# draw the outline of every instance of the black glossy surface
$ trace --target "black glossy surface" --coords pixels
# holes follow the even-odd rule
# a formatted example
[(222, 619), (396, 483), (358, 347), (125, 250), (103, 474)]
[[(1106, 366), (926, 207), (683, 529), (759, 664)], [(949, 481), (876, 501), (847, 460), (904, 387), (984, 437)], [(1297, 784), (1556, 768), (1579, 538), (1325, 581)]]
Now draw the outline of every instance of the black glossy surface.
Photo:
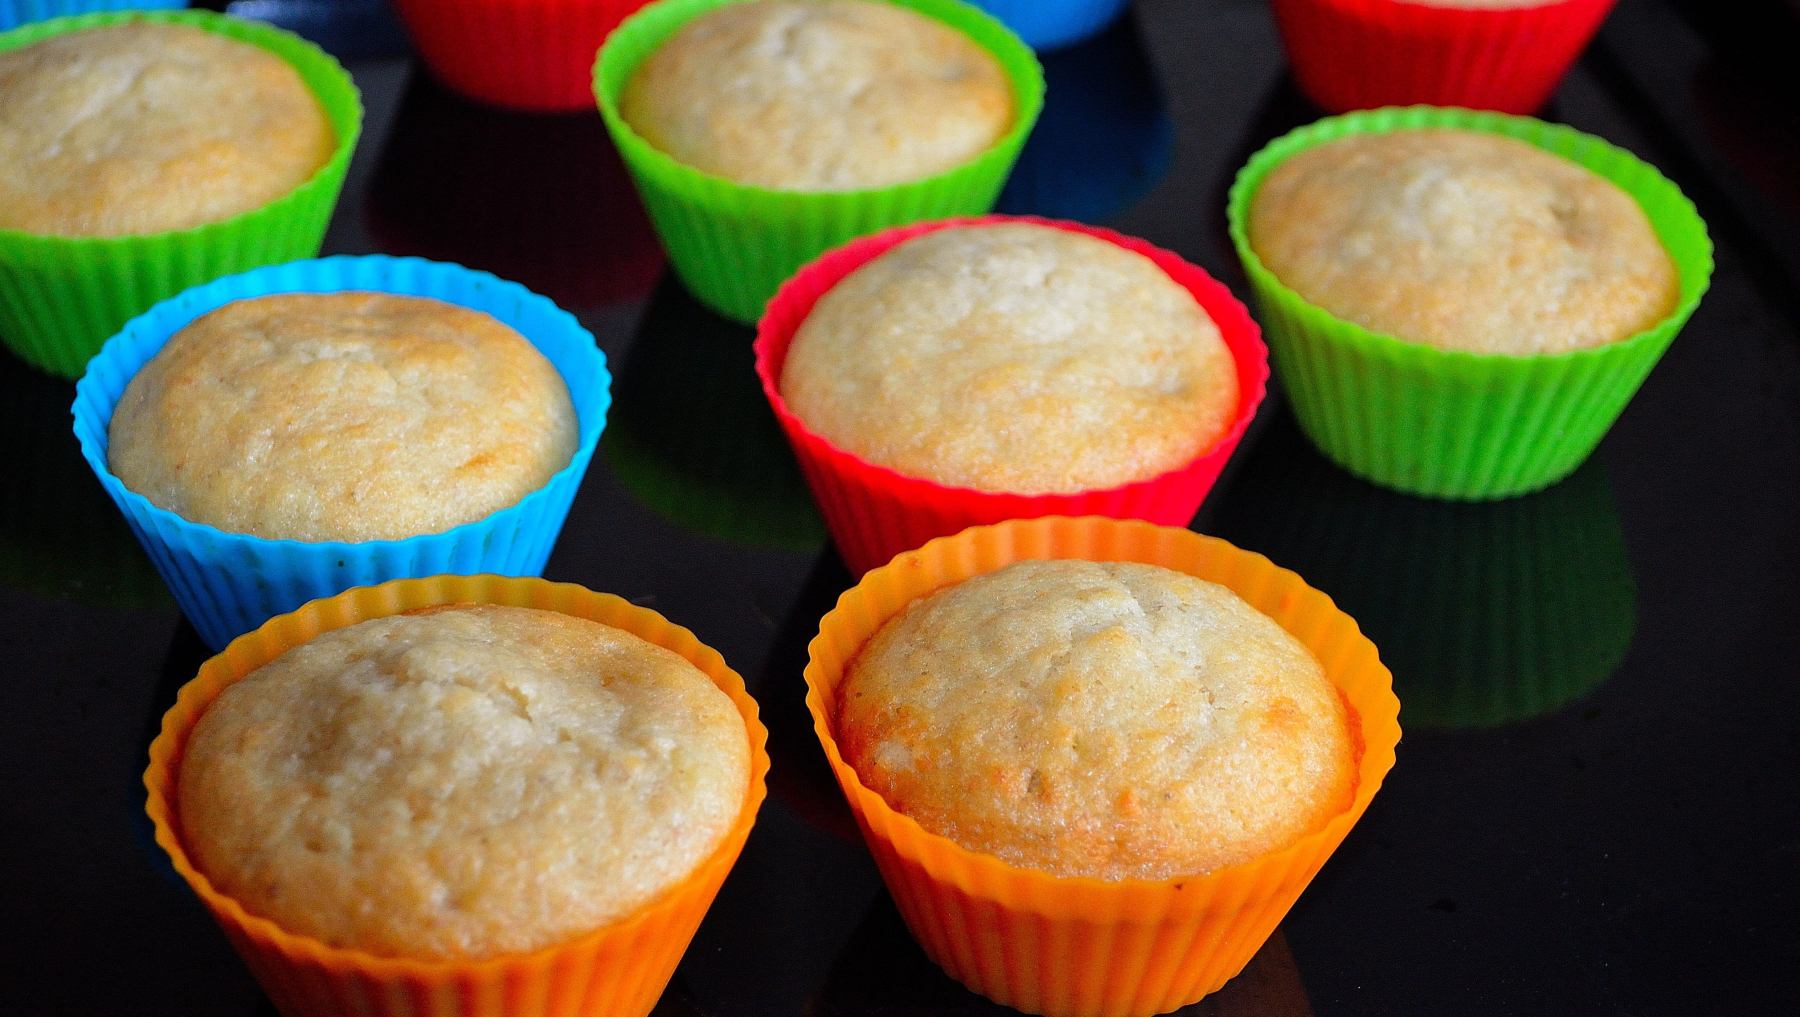
[[(1800, 189), (1792, 109), (1769, 91), (1793, 73), (1767, 63), (1769, 26), (1792, 28), (1780, 3), (1763, 4), (1754, 46), (1708, 37), (1657, 0), (1627, 0), (1547, 114), (1640, 151), (1695, 195), (1720, 247), (1714, 290), (1592, 462), (1565, 484), (1533, 498), (1482, 507), (1422, 502), (1368, 488), (1320, 460), (1274, 397), (1196, 523), (1297, 569), (1356, 613), (1394, 666), (1407, 730), (1395, 772), (1363, 821), (1246, 973), (1192, 1014), (1790, 1014), (1800, 1011), (1800, 674), (1800, 341)], [(481, 111), (444, 94), (398, 59), (352, 63), (369, 97), (369, 127), (327, 250), (425, 253), (496, 270), (558, 297), (593, 327), (617, 374), (616, 410), (548, 575), (623, 594), (692, 627), (746, 675), (772, 727), (772, 792), (748, 847), (657, 1012), (670, 1015), (1004, 1014), (948, 981), (911, 944), (852, 831), (801, 706), (799, 670), (816, 620), (847, 583), (749, 374), (748, 331), (702, 312), (667, 277), (595, 117), (540, 119)], [(205, 654), (81, 463), (67, 428), (70, 388), (0, 357), (0, 703), (0, 901), (10, 935), (0, 968), (0, 1014), (264, 1017), (273, 1011), (149, 839), (138, 779), (153, 726)], [(1315, 115), (1288, 87), (1267, 9), (1251, 0), (1153, 0), (1112, 36), (1052, 58), (1047, 129), (1007, 198), (1009, 209), (1090, 216), (1175, 249), (1239, 286), (1223, 231), (1223, 193), (1236, 166), (1267, 138)]]

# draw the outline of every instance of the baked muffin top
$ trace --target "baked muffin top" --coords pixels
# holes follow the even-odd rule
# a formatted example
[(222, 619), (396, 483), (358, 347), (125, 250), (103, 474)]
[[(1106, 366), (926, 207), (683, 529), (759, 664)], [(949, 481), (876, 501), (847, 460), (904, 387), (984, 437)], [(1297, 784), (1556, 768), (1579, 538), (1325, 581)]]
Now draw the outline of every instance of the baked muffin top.
[(0, 227), (50, 235), (90, 237), (140, 234), (188, 228), (224, 219), (268, 204), (304, 183), (333, 155), (335, 133), (317, 99), (291, 65), (260, 47), (187, 25), (136, 20), (63, 34), (0, 54), (0, 223)]
[(1350, 136), (1298, 153), (1275, 168), (1255, 191), (1248, 219), (1250, 244), (1269, 271), (1301, 296), (1335, 315), (1401, 339), (1452, 350), (1521, 355), (1565, 352), (1623, 340), (1668, 316), (1678, 301), (1678, 273), (1640, 206), (1623, 189), (1584, 167), (1513, 138), (1453, 129), (1422, 129)]
[(739, 183), (777, 189), (829, 191), (876, 187), (927, 177), (975, 158), (1010, 130), (1015, 115), (1013, 91), (997, 59), (974, 40), (946, 24), (903, 7), (872, 0), (753, 0), (715, 8), (683, 26), (636, 69), (621, 95), (621, 115), (647, 142), (683, 163)]
[(291, 932), (376, 953), (419, 958), (474, 957), (529, 950), (560, 942), (632, 913), (678, 883), (715, 850), (745, 805), (750, 749), (742, 718), (727, 695), (682, 657), (621, 630), (563, 614), (523, 608), (466, 605), (374, 620), (325, 633), (270, 662), (222, 692), (193, 729), (178, 775), (178, 811), (184, 844), (218, 889)]
[(570, 463), (578, 441), (578, 421), (566, 385), (554, 366), (517, 332), (484, 313), (430, 299), (375, 293), (269, 295), (226, 305), (181, 328), (127, 385), (109, 425), (109, 465), (125, 486), (186, 519), (260, 537), (306, 541), (398, 539), (445, 530), (512, 505)]
[(1183, 465), (1212, 445), (1230, 425), (1238, 405), (1236, 369), (1218, 329), (1192, 295), (1146, 257), (1091, 236), (1025, 222), (941, 229), (906, 241), (848, 275), (822, 297), (798, 330), (783, 367), (779, 389), (788, 406), (812, 431), (866, 460), (943, 484), (1025, 494), (1075, 492), (1143, 480)]
[(1021, 562), (936, 592), (887, 622), (853, 662), (839, 693), (838, 739), (847, 764), (892, 807), (965, 847), (1052, 874), (1114, 880), (1199, 874), (1284, 847), (1350, 806), (1356, 764), (1344, 704), (1314, 658), (1295, 638), (1222, 586), (1153, 565), (1059, 560)]

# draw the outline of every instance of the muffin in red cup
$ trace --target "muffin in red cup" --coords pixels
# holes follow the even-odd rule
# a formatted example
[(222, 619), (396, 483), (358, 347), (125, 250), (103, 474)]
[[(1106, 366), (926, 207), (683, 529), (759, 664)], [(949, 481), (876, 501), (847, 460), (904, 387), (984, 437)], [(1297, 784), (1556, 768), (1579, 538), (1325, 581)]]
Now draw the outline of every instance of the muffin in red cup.
[(1273, 0), (1273, 9), (1299, 85), (1310, 98), (1331, 112), (1396, 105), (1429, 104), (1529, 114), (1543, 105), (1617, 0)]
[(1057, 514), (1100, 515), (1182, 526), (1192, 519), (1262, 400), (1268, 375), (1266, 346), (1244, 307), (1225, 287), (1178, 255), (1099, 227), (1026, 217), (990, 216), (911, 225), (853, 241), (803, 268), (772, 300), (759, 326), (755, 349), (758, 375), (847, 565), (858, 575), (905, 550), (976, 524)]
[(479, 101), (520, 110), (549, 111), (589, 110), (592, 106), (591, 69), (597, 52), (610, 31), (649, 0), (393, 0), (427, 68), (449, 87)]

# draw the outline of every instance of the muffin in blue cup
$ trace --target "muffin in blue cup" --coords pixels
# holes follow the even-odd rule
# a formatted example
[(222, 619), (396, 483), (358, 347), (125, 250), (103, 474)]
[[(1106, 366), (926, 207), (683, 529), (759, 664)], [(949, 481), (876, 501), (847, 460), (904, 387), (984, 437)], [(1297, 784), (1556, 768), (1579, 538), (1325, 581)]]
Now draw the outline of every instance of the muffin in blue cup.
[(272, 616), (350, 587), (433, 574), (540, 574), (596, 447), (610, 401), (608, 370), (591, 334), (551, 301), (516, 284), (452, 264), (366, 255), (268, 266), (190, 289), (135, 318), (105, 345), (77, 386), (73, 417), (81, 451), (204, 640), (216, 648)]
[(20, 25), (54, 18), (95, 12), (125, 10), (179, 9), (187, 6), (187, 0), (0, 0), (0, 32)]
[(1128, 4), (1128, 0), (970, 0), (974, 5), (984, 9), (1004, 23), (1034, 49), (1047, 50), (1074, 43), (1097, 33), (1121, 14)]

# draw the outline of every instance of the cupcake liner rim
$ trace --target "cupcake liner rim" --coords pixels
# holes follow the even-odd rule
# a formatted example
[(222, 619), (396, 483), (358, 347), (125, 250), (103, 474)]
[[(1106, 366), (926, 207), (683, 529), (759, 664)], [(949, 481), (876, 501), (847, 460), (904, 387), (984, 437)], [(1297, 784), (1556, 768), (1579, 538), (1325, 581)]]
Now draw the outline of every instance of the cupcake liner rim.
[[(643, 138), (624, 117), (613, 89), (608, 86), (609, 54), (618, 51), (603, 42), (592, 67), (593, 90), (603, 116), (617, 140), (634, 147), (633, 158), (644, 160), (689, 189), (724, 188), (756, 196), (801, 197), (822, 202), (861, 203), (871, 195), (929, 189), (973, 166), (1008, 157), (1022, 145), (1042, 110), (1046, 88), (1042, 66), (1036, 55), (1009, 27), (986, 11), (960, 0), (877, 0), (916, 11), (969, 36), (968, 30), (945, 15), (969, 21), (996, 43), (1017, 51), (1000, 53), (983, 38), (970, 37), (997, 60), (1004, 71), (1013, 60), (1030, 68), (1033, 73), (1021, 76), (1006, 74), (1015, 99), (1014, 120), (1009, 129), (976, 155), (936, 173), (891, 184), (844, 190), (780, 189), (744, 183), (699, 169), (675, 158)], [(657, 0), (628, 15), (609, 35), (606, 42), (640, 29), (675, 4), (687, 7), (682, 25), (714, 9), (743, 0)]]
[[(547, 963), (562, 950), (626, 933), (657, 917), (658, 912), (679, 901), (676, 891), (700, 874), (730, 863), (738, 852), (736, 830), (755, 816), (766, 796), (767, 736), (760, 722), (760, 706), (749, 694), (740, 674), (713, 648), (687, 628), (650, 609), (573, 583), (486, 574), (476, 576), (403, 578), (314, 600), (289, 613), (278, 615), (235, 639), (212, 658), (178, 691), (177, 700), (163, 716), (142, 781), (147, 793), (146, 811), (154, 824), (155, 839), (176, 869), (207, 904), (224, 909), (236, 923), (265, 937), (279, 948), (336, 973), (363, 971), (379, 976), (461, 976), (494, 973), (502, 969)], [(681, 656), (703, 669), (718, 666), (733, 679), (727, 693), (744, 722), (750, 750), (749, 778), (741, 810), (718, 847), (681, 880), (628, 915), (575, 936), (539, 948), (478, 958), (421, 959), (378, 954), (357, 948), (334, 946), (312, 937), (288, 931), (270, 919), (250, 912), (234, 897), (219, 889), (189, 856), (177, 832), (179, 820), (162, 784), (176, 786), (187, 739), (217, 694), (248, 675), (253, 667), (227, 679), (219, 669), (238, 669), (225, 661), (241, 654), (256, 657), (260, 644), (283, 645), (280, 631), (308, 612), (324, 613), (328, 602), (378, 596), (404, 586), (423, 586), (452, 579), (473, 587), (511, 586), (517, 590), (532, 586), (565, 596), (587, 598), (654, 623), (694, 650)], [(389, 615), (371, 614), (364, 618), (331, 617), (319, 631), (324, 632)], [(438, 603), (484, 603), (489, 601), (453, 598)]]
[[(198, 238), (232, 229), (244, 219), (299, 200), (338, 176), (347, 166), (361, 133), (365, 111), (351, 75), (333, 55), (297, 34), (268, 23), (201, 9), (133, 9), (89, 12), (27, 23), (0, 33), (0, 53), (69, 33), (115, 24), (153, 22), (189, 25), (260, 47), (293, 66), (295, 62), (280, 49), (298, 49), (340, 78), (345, 91), (333, 96), (321, 96), (309, 85), (337, 139), (330, 157), (294, 188), (263, 204), (227, 217), (180, 229), (108, 236), (66, 236), (0, 227), (0, 242), (38, 245), (53, 258), (72, 248), (124, 248), (175, 239)], [(333, 120), (332, 112), (342, 104), (349, 118), (341, 127)]]
[[(1448, 366), (1478, 368), (1515, 362), (1573, 362), (1606, 357), (1624, 349), (1656, 342), (1661, 331), (1691, 315), (1709, 286), (1714, 265), (1712, 243), (1696, 207), (1674, 182), (1632, 152), (1595, 135), (1532, 117), (1459, 107), (1416, 105), (1383, 107), (1328, 116), (1289, 131), (1262, 146), (1237, 173), (1229, 193), (1227, 209), (1229, 234), (1248, 273), (1289, 302), (1312, 325), (1336, 328), (1341, 336), (1361, 349), (1391, 362), (1422, 357), (1440, 358)], [(1667, 188), (1671, 202), (1698, 227), (1697, 279), (1681, 271), (1678, 257), (1665, 238), (1657, 237), (1677, 268), (1680, 297), (1670, 312), (1644, 329), (1616, 341), (1582, 349), (1551, 353), (1509, 354), (1447, 349), (1408, 341), (1335, 315), (1294, 290), (1268, 269), (1251, 246), (1248, 233), (1249, 208), (1256, 190), (1281, 161), (1336, 138), (1340, 129), (1349, 134), (1381, 134), (1432, 128), (1462, 129), (1514, 138), (1581, 165), (1579, 161), (1538, 143), (1541, 138), (1555, 138), (1570, 147), (1598, 151)]]
[[(1091, 236), (1145, 257), (1159, 256), (1178, 260), (1194, 268), (1193, 282), (1229, 310), (1227, 320), (1212, 319), (1222, 335), (1235, 329), (1249, 337), (1254, 368), (1248, 380), (1239, 376), (1237, 389), (1250, 391), (1249, 398), (1240, 398), (1231, 423), (1214, 441), (1174, 467), (1147, 478), (1106, 487), (1034, 494), (985, 490), (937, 482), (873, 462), (838, 445), (815, 430), (791, 410), (782, 396), (769, 351), (775, 340), (766, 316), (758, 325), (753, 347), (755, 368), (764, 393), (777, 417), (824, 447), (833, 456), (855, 465), (860, 471), (884, 478), (892, 485), (960, 498), (1027, 499), (1114, 495), (1153, 487), (1192, 468), (1197, 462), (1240, 440), (1266, 396), (1270, 372), (1267, 346), (1247, 307), (1222, 283), (1175, 252), (1104, 227), (1031, 215), (992, 214), (935, 220), (894, 227), (850, 241), (823, 254), (799, 270), (769, 301), (773, 307), (806, 275), (849, 261), (854, 271), (874, 258), (864, 254), (880, 244), (886, 250), (923, 234), (951, 228), (1011, 223), (1027, 223)], [(1172, 282), (1193, 294), (1189, 283), (1171, 277)]]
[[(894, 807), (861, 780), (860, 774), (842, 757), (832, 727), (836, 718), (825, 708), (815, 676), (819, 651), (828, 644), (825, 621), (838, 614), (855, 612), (864, 606), (866, 585), (892, 573), (908, 571), (973, 530), (992, 530), (1004, 527), (1046, 529), (1061, 525), (1102, 526), (1141, 531), (1176, 530), (1139, 520), (1094, 516), (1042, 516), (968, 528), (961, 533), (938, 537), (873, 569), (841, 595), (821, 623), (821, 632), (808, 642), (806, 702), (814, 718), (814, 729), (834, 770), (851, 777), (851, 787), (865, 813), (873, 806), (901, 828), (949, 856), (966, 861), (974, 875), (942, 870), (927, 859), (920, 861), (934, 878), (948, 883), (974, 898), (991, 897), (988, 887), (1006, 887), (1016, 879), (1079, 890), (1134, 893), (1179, 894), (1188, 886), (1228, 878), (1311, 851), (1315, 844), (1345, 836), (1395, 763), (1392, 747), (1363, 745), (1358, 713), (1350, 706), (1356, 748), (1357, 785), (1350, 803), (1322, 825), (1281, 848), (1240, 862), (1203, 872), (1160, 879), (1131, 878), (1108, 880), (1084, 876), (1063, 876), (1007, 862), (996, 855), (968, 847), (923, 827), (910, 815)], [(1197, 541), (1218, 545), (1295, 582), (1318, 598), (1326, 610), (1344, 619), (1350, 632), (1376, 655), (1378, 668), (1380, 655), (1352, 617), (1340, 610), (1330, 596), (1262, 555), (1211, 536), (1186, 531)], [(1378, 698), (1382, 718), (1398, 717), (1400, 704), (1389, 685)], [(1374, 780), (1364, 779), (1372, 764), (1380, 769)], [(1012, 906), (1036, 910), (1029, 902), (1015, 901)], [(1016, 561), (1033, 560), (1034, 555), (1020, 555)]]
[[(360, 552), (379, 552), (425, 537), (436, 538), (459, 534), (484, 525), (501, 513), (526, 509), (547, 496), (555, 486), (586, 470), (586, 460), (597, 443), (611, 402), (609, 371), (596, 341), (593, 368), (599, 399), (586, 413), (577, 405), (578, 429), (577, 451), (572, 460), (523, 497), (482, 517), (431, 533), (368, 541), (309, 541), (265, 537), (219, 529), (211, 524), (190, 520), (153, 502), (130, 488), (111, 470), (105, 437), (118, 404), (100, 392), (91, 366), (78, 382), (72, 410), (79, 449), (112, 497), (127, 501), (146, 517), (216, 543), (305, 549), (312, 555), (355, 548)], [(232, 289), (243, 276), (287, 269), (296, 265), (338, 266), (356, 262), (384, 262), (402, 269), (433, 268), (461, 272), (488, 290), (517, 292), (523, 301), (592, 340), (592, 333), (553, 301), (520, 284), (450, 262), (382, 255), (336, 255), (325, 258), (260, 267), (197, 286), (159, 302), (135, 317), (105, 343), (94, 358), (96, 362), (124, 341), (140, 320), (163, 313), (164, 308), (186, 299), (203, 298), (214, 292)], [(83, 404), (104, 405), (111, 401), (105, 420), (88, 420)], [(156, 341), (158, 350), (175, 334), (171, 331)], [(301, 289), (274, 292), (339, 292)]]

